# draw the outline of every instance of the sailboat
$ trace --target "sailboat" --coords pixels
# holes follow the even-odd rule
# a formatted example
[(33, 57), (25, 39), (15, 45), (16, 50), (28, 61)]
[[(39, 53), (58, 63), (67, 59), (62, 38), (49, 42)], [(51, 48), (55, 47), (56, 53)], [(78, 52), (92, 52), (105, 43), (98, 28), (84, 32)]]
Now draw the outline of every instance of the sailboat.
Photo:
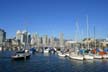
[(11, 56), (11, 57), (13, 60), (17, 60), (26, 59), (30, 58), (30, 53), (29, 52), (25, 50), (26, 51), (19, 51), (15, 53), (16, 54)]
[[(88, 54), (84, 54), (84, 59), (87, 60), (93, 60), (94, 58), (92, 54), (91, 56), (88, 52)], [(88, 25), (88, 17), (87, 15), (87, 39), (88, 49), (89, 49), (88, 36), (89, 29), (88, 28), (89, 28)]]
[(31, 54), (30, 55), (29, 48), (30, 48), (28, 42), (28, 32), (26, 30), (22, 33), (24, 33), (25, 39), (25, 44), (23, 50), (21, 50), (17, 52), (13, 55), (10, 57), (15, 60), (21, 59), (25, 59), (30, 58)]
[[(103, 57), (104, 56), (97, 54), (99, 53), (95, 53), (94, 55), (94, 59), (102, 59)], [(94, 35), (95, 45), (95, 49), (94, 49), (96, 52), (96, 46), (97, 48), (96, 43), (95, 32), (95, 25), (94, 28)]]
[(79, 53), (71, 52), (69, 55), (69, 56), (71, 59), (80, 60), (84, 60), (84, 59), (83, 55), (77, 54)]
[[(75, 47), (74, 52), (72, 52), (69, 54), (69, 56), (71, 59), (76, 59), (76, 60), (84, 60), (84, 58), (83, 55), (78, 54), (79, 50), (76, 44), (76, 47)], [(77, 29), (76, 29), (76, 37), (77, 37), (77, 31), (78, 31), (78, 23), (76, 23), (76, 27)], [(76, 39), (76, 43), (78, 43)], [(77, 38), (76, 38), (77, 39)]]

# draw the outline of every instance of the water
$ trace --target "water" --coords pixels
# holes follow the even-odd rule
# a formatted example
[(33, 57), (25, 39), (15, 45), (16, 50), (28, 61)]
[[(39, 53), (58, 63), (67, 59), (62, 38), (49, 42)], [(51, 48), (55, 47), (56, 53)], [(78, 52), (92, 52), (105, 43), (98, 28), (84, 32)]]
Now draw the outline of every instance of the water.
[(72, 60), (68, 58), (65, 58), (59, 57), (55, 54), (44, 54), (38, 53), (34, 55), (32, 55), (30, 59), (25, 61), (26, 60), (15, 61), (11, 60), (10, 55), (14, 52), (2, 52), (4, 53), (0, 53), (0, 72), (108, 72), (108, 59), (104, 60), (95, 60), (91, 61), (93, 60), (84, 61)]

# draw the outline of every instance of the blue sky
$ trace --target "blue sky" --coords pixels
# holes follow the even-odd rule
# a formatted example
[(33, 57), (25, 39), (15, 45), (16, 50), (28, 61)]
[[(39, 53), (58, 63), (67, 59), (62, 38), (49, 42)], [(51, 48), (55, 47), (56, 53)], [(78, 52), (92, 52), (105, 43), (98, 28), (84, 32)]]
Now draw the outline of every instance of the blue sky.
[[(7, 33), (7, 37), (14, 37), (17, 30), (21, 30), (26, 29), (32, 34), (36, 32), (40, 34), (40, 35), (44, 35), (46, 34), (50, 36), (52, 35), (57, 37), (61, 31), (62, 33), (63, 31), (65, 38), (74, 38), (76, 29), (75, 24), (77, 20), (79, 24), (79, 32), (83, 31), (83, 37), (86, 37), (86, 15), (88, 15), (90, 36), (93, 37), (93, 27), (95, 24), (96, 30), (96, 37), (99, 38), (104, 38), (107, 36), (108, 32), (108, 1), (106, 0), (0, 0), (0, 28), (5, 29), (5, 30)], [(80, 33), (79, 36), (80, 37), (81, 37)]]

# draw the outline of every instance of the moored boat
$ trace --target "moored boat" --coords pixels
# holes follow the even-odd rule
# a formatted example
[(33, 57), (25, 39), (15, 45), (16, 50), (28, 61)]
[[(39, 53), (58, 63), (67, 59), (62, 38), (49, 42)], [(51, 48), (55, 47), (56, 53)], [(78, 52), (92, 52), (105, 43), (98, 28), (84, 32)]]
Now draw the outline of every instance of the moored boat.
[(87, 60), (93, 60), (95, 58), (91, 55), (87, 55), (89, 54), (85, 55), (84, 54), (84, 59)]
[(104, 57), (102, 58), (107, 59), (108, 58), (108, 54), (106, 54), (102, 56)]
[(72, 53), (68, 56), (72, 59), (80, 60), (84, 60), (84, 57), (82, 55), (74, 54), (76, 53)]
[(103, 58), (102, 55), (95, 54), (94, 57), (94, 59), (102, 59)]
[(67, 56), (66, 55), (60, 51), (57, 51), (58, 56), (63, 57)]
[(16, 54), (10, 57), (15, 60), (26, 59), (30, 58), (30, 53), (28, 52), (23, 51), (19, 51), (15, 53)]
[(44, 53), (49, 53), (49, 48), (45, 48), (44, 51)]

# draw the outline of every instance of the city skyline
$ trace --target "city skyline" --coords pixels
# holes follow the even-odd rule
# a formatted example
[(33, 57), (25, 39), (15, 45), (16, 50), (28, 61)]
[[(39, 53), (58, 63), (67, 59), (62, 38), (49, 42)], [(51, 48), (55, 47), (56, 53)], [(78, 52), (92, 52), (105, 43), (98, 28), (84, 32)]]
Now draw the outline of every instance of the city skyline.
[[(2, 0), (4, 1), (0, 1), (0, 28), (4, 29), (7, 33), (7, 36), (8, 38), (16, 36), (15, 35), (17, 30), (22, 30), (26, 29), (32, 34), (37, 32), (40, 36), (45, 35), (51, 36), (58, 37), (61, 32), (64, 34), (64, 38), (74, 39), (76, 27), (75, 26), (76, 21), (78, 21), (79, 27), (79, 32), (83, 30), (83, 37), (86, 37), (86, 17), (88, 14), (88, 19), (90, 35), (92, 38), (94, 34), (93, 30), (95, 25), (96, 31), (96, 37), (99, 38), (106, 38), (108, 33), (107, 31), (108, 21), (107, 22), (108, 16), (108, 9), (107, 11), (108, 5), (107, 6), (108, 1), (106, 0), (89, 0), (91, 1), (84, 0), (80, 1), (80, 0), (43, 0), (22, 0), (13, 0), (7, 1), (9, 0)], [(79, 36), (80, 38), (80, 35)]]

